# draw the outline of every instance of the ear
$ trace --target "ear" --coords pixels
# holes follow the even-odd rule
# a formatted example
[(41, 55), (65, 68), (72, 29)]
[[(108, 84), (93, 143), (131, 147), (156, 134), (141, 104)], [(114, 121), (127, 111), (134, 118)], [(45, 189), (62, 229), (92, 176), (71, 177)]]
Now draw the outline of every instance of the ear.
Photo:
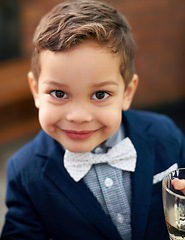
[(124, 93), (123, 99), (123, 103), (122, 110), (124, 111), (128, 110), (131, 104), (135, 93), (138, 85), (139, 79), (137, 74), (134, 74), (132, 79), (130, 83), (128, 85)]
[(34, 77), (33, 73), (31, 72), (28, 73), (28, 78), (29, 86), (33, 96), (36, 108), (39, 108), (39, 104), (40, 106), (39, 101), (38, 86), (38, 84)]

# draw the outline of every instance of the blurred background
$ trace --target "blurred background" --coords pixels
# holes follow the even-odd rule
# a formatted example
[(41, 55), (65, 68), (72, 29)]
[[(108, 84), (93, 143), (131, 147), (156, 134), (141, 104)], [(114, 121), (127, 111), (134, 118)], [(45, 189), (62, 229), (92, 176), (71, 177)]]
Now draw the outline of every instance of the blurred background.
[[(185, 80), (184, 76), (185, 64), (185, 0), (180, 0), (105, 0), (125, 14), (131, 25), (133, 34), (137, 44), (137, 49), (135, 63), (137, 72), (140, 78), (140, 83), (131, 108), (137, 109), (150, 110), (168, 115), (174, 120), (181, 130), (185, 133)], [(37, 113), (27, 83), (27, 73), (30, 67), (30, 60), (32, 45), (32, 39), (33, 33), (42, 15), (57, 3), (62, 2), (58, 0), (0, 0), (0, 232), (3, 224), (6, 209), (4, 204), (6, 177), (6, 164), (9, 157), (19, 148), (36, 135), (40, 128), (37, 118)]]

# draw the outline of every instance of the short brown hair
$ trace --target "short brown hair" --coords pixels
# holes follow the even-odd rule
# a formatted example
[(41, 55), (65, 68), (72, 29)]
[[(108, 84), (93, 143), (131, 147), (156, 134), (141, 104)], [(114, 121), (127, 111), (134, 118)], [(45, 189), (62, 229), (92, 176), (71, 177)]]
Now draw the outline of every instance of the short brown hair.
[(33, 50), (31, 71), (33, 72), (35, 78), (38, 79), (40, 71), (39, 58), (39, 53), (43, 50), (48, 50), (56, 52), (67, 50), (82, 43), (87, 40), (94, 40), (111, 50), (114, 53), (120, 54), (121, 60), (121, 64), (120, 69), (126, 85), (130, 82), (134, 73), (134, 58), (135, 46), (133, 38), (131, 34), (129, 25), (125, 17), (112, 7), (105, 2), (82, 0), (74, 0), (61, 3), (57, 5), (47, 14), (42, 18), (37, 28), (36, 29), (33, 41)]

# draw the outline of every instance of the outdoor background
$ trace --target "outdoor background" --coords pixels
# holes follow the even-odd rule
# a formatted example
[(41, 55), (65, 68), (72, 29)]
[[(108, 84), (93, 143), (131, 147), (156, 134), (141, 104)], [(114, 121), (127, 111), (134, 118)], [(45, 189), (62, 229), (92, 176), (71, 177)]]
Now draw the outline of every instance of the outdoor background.
[[(184, 76), (185, 66), (185, 16), (184, 12), (185, 6), (185, 0), (106, 0), (114, 6), (121, 12), (125, 14), (130, 23), (135, 40), (137, 44), (137, 49), (135, 63), (137, 72), (140, 78), (140, 83), (132, 107), (136, 109), (151, 110), (169, 115), (173, 119), (183, 132), (185, 132), (185, 80)], [(29, 71), (33, 32), (41, 17), (45, 13), (53, 6), (62, 1), (56, 0), (0, 0), (0, 232), (3, 224), (6, 209), (4, 204), (6, 177), (6, 165), (8, 158), (38, 132), (40, 128), (37, 118), (37, 111), (34, 106), (27, 82), (27, 72)]]

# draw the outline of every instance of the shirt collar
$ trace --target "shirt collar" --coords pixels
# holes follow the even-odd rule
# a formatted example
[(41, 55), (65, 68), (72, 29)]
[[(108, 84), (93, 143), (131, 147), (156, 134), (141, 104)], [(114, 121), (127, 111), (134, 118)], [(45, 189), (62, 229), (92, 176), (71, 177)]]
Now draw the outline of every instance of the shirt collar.
[[(111, 148), (117, 144), (125, 138), (124, 128), (122, 124), (121, 124), (118, 130), (109, 138), (104, 142), (99, 145), (94, 149), (90, 152), (95, 153), (105, 153)], [(101, 151), (98, 150), (101, 149)]]
[(124, 128), (122, 124), (121, 124), (119, 128), (110, 138), (106, 140), (104, 146), (107, 147), (112, 147), (119, 143), (121, 141), (125, 138)]

